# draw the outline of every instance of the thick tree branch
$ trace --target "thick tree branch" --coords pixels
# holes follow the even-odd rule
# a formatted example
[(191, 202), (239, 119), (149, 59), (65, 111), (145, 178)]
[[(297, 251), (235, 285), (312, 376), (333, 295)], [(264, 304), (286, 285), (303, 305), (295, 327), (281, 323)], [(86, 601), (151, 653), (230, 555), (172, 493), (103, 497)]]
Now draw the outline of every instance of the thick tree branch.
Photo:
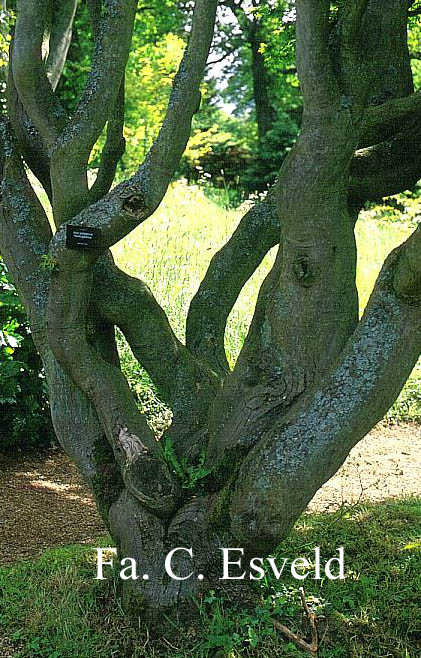
[(378, 422), (396, 398), (415, 364), (421, 351), (421, 227), (403, 245), (393, 252), (386, 261), (363, 317), (337, 365), (322, 386), (303, 400), (302, 410), (289, 420), (277, 423), (249, 454), (241, 467), (237, 486), (231, 501), (231, 515), (234, 533), (243, 546), (249, 545), (267, 551), (271, 551), (288, 531), (294, 521), (320, 486), (336, 472), (353, 446)]
[(8, 116), (21, 152), (26, 163), (36, 177), (40, 182), (51, 201), (50, 161), (48, 151), (32, 121), (28, 116), (20, 100), (14, 83), (12, 67), (9, 67), (8, 75), (7, 94), (7, 106)]
[(90, 203), (93, 203), (100, 199), (108, 193), (113, 183), (118, 163), (124, 153), (126, 144), (123, 136), (125, 107), (124, 78), (123, 79), (114, 109), (108, 120), (106, 141), (102, 152), (100, 165), (95, 182), (91, 188), (89, 194)]
[(410, 189), (417, 183), (421, 174), (421, 132), (419, 120), (414, 120), (413, 125), (404, 132), (396, 135), (393, 139), (362, 150), (357, 151), (352, 161), (350, 171), (350, 198), (364, 202), (368, 200), (374, 200)]
[(170, 433), (177, 453), (181, 456), (194, 452), (204, 426), (210, 403), (219, 389), (221, 384), (217, 376), (205, 365), (199, 362), (174, 335), (166, 316), (149, 289), (143, 282), (124, 273), (115, 266), (110, 257), (105, 256), (97, 264), (95, 270), (95, 279), (91, 299), (98, 314), (121, 329), (138, 361), (146, 370), (154, 382), (161, 397), (173, 409), (173, 418)]
[(77, 0), (63, 0), (59, 3), (53, 2), (52, 15), (52, 22), (49, 39), (49, 53), (45, 64), (47, 76), (54, 92), (58, 84), (65, 64), (71, 40), (73, 23), (77, 5)]
[(0, 119), (0, 172), (2, 183), (2, 219), (3, 225), (1, 233), (2, 244), (6, 246), (4, 251), (13, 252), (12, 262), (19, 273), (18, 284), (25, 292), (24, 300), (28, 302), (29, 307), (33, 307), (32, 300), (28, 295), (32, 290), (30, 280), (34, 272), (39, 268), (41, 256), (47, 252), (52, 233), (46, 214), (27, 178), (16, 142), (7, 120)]
[(91, 71), (81, 99), (72, 118), (55, 144), (51, 155), (52, 163), (53, 211), (57, 225), (70, 219), (89, 203), (89, 195), (86, 170), (90, 152), (103, 129), (114, 107), (121, 85), (130, 47), (137, 0), (107, 0), (104, 4), (104, 9), (99, 22)]
[(326, 110), (331, 113), (332, 107), (337, 105), (340, 95), (338, 86), (333, 69), (329, 44), (329, 26), (330, 4), (329, 0), (297, 0), (296, 4), (297, 18), (296, 26), (297, 34), (296, 63), (303, 94), (305, 112), (319, 114)]
[(102, 0), (87, 0), (87, 4), (90, 16), (91, 24), (93, 33), (95, 38), (97, 37), (99, 28), (100, 21)]
[(224, 334), (228, 317), (243, 286), (257, 268), (268, 251), (279, 242), (280, 223), (271, 191), (265, 200), (257, 204), (246, 213), (233, 235), (223, 248), (213, 257), (205, 277), (191, 303), (187, 319), (186, 332), (186, 344), (192, 353), (209, 364), (211, 368), (225, 376), (229, 370), (224, 344)]
[(17, 6), (18, 14), (15, 30), (13, 47), (11, 51), (11, 64), (15, 83), (19, 96), (28, 115), (35, 125), (45, 145), (50, 149), (63, 128), (66, 117), (63, 109), (57, 101), (47, 77), (42, 58), (42, 46), (46, 22), (47, 4), (46, 0), (18, 0)]
[(362, 32), (361, 49), (369, 90), (367, 105), (380, 105), (394, 98), (403, 98), (413, 93), (414, 89), (408, 49), (407, 22), (407, 4), (398, 0), (389, 0), (386, 5), (384, 0), (368, 0), (367, 6), (362, 25)]
[(406, 242), (404, 247), (401, 251), (394, 275), (393, 285), (396, 293), (399, 297), (409, 304), (414, 305), (419, 307), (421, 303), (421, 227), (420, 226)]
[(418, 91), (406, 97), (393, 99), (379, 106), (371, 107), (367, 108), (362, 121), (361, 130), (361, 135), (359, 144), (360, 148), (371, 146), (387, 140), (402, 131), (402, 130), (408, 122), (414, 123), (414, 119), (421, 116), (421, 91)]
[(78, 253), (70, 253), (65, 249), (56, 251), (57, 269), (52, 275), (48, 308), (48, 333), (49, 343), (57, 359), (92, 403), (120, 467), (125, 485), (136, 499), (159, 515), (166, 516), (175, 510), (177, 489), (160, 454), (158, 445), (144, 418), (139, 412), (126, 380), (118, 369), (101, 359), (89, 344), (86, 335), (86, 326), (92, 279), (92, 259)]
[(55, 148), (55, 152), (65, 153), (69, 157), (78, 157), (82, 161), (87, 159), (93, 146), (103, 129), (117, 98), (129, 52), (136, 6), (135, 0), (119, 0), (114, 3), (110, 0), (104, 2), (104, 9), (100, 20), (93, 58), (91, 71), (80, 102), (72, 118)]
[(369, 0), (352, 0), (341, 6), (339, 24), (339, 54), (340, 84), (342, 93), (349, 99), (351, 110), (359, 115), (363, 106), (365, 105), (369, 82), (366, 69), (363, 63), (362, 46), (363, 33), (362, 28), (362, 22)]

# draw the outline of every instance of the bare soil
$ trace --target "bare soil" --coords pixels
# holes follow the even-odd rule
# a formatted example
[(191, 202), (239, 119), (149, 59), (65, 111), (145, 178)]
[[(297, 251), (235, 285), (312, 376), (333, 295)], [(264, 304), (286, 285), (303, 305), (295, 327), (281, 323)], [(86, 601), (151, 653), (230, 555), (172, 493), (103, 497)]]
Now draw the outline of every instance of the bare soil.
[[(56, 451), (43, 458), (28, 458), (12, 460), (0, 456), (0, 565), (37, 557), (47, 548), (78, 543), (94, 543), (97, 538), (105, 535), (106, 531), (96, 511), (92, 497), (73, 463), (62, 452)], [(379, 501), (389, 498), (401, 498), (411, 496), (421, 496), (421, 425), (407, 425), (391, 426), (379, 425), (362, 441), (355, 447), (341, 469), (316, 495), (308, 507), (311, 512), (331, 512), (344, 504), (353, 504), (362, 500)]]

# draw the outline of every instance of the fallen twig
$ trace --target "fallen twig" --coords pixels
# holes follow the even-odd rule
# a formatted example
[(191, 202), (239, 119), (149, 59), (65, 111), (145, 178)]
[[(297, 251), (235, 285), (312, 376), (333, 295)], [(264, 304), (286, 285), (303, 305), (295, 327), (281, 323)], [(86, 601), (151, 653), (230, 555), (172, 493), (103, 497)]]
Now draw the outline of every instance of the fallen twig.
[(300, 587), (300, 596), (303, 607), (309, 621), (311, 628), (312, 636), (311, 643), (306, 642), (305, 640), (282, 624), (278, 620), (273, 620), (274, 627), (281, 632), (290, 640), (307, 653), (314, 658), (317, 658), (318, 646), (319, 645), (315, 614), (311, 612), (307, 604), (305, 596), (304, 589)]

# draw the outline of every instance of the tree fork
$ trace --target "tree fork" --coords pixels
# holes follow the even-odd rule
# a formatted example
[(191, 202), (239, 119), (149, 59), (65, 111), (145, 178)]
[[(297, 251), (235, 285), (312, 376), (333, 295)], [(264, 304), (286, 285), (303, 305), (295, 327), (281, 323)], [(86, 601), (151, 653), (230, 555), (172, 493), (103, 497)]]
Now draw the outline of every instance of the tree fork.
[(244, 216), (228, 242), (214, 256), (196, 294), (191, 301), (186, 323), (186, 345), (191, 352), (207, 363), (225, 379), (230, 371), (225, 351), (224, 337), (227, 319), (244, 285), (258, 267), (269, 250), (279, 242), (280, 225), (272, 189), (264, 200), (253, 206)]

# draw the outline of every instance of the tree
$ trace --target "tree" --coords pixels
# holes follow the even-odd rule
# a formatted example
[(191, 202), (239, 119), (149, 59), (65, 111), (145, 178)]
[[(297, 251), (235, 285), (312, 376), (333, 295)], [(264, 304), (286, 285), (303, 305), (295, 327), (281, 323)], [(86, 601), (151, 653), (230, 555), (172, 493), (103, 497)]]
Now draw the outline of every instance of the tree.
[[(79, 467), (94, 492), (99, 510), (121, 554), (137, 559), (151, 580), (123, 581), (126, 600), (154, 611), (179, 605), (208, 585), (212, 574), (219, 574), (218, 546), (243, 546), (246, 555), (267, 554), (280, 542), (319, 487), (339, 469), (351, 448), (367, 433), (393, 403), (419, 356), (421, 341), (421, 228), (387, 258), (363, 317), (358, 321), (354, 224), (363, 202), (412, 187), (421, 174), (420, 92), (414, 92), (407, 41), (407, 14), (418, 10), (419, 3), (396, 0), (352, 0), (332, 5), (326, 0), (296, 0), (296, 62), (302, 88), (304, 112), (300, 137), (282, 165), (276, 186), (244, 216), (230, 240), (213, 259), (188, 312), (186, 345), (176, 338), (162, 309), (142, 282), (124, 274), (114, 264), (108, 248), (152, 215), (160, 203), (188, 141), (192, 117), (199, 106), (199, 88), (212, 38), (217, 0), (196, 0), (188, 45), (175, 80), (165, 119), (156, 140), (134, 176), (111, 189), (123, 124), (121, 99), (135, 11), (133, 0), (90, 0), (89, 6), (97, 25), (91, 71), (78, 106), (70, 118), (60, 104), (47, 77), (54, 47), (45, 64), (41, 55), (49, 4), (40, 0), (19, 0), (11, 55), (7, 115), (1, 121), (3, 183), (0, 223), (0, 249), (28, 311), (33, 336), (45, 366), (55, 431), (63, 448)], [(119, 367), (114, 328), (121, 329), (136, 356), (174, 412), (168, 436), (158, 443), (140, 414)], [(280, 244), (276, 262), (262, 286), (250, 330), (234, 370), (230, 373), (224, 349), (226, 319), (241, 289), (272, 245)], [(206, 574), (206, 579), (170, 580), (162, 566), (169, 550), (180, 545), (194, 548), (194, 572)], [(86, 174), (90, 152), (108, 121), (108, 132), (97, 179), (89, 190)], [(42, 183), (51, 200), (55, 227), (53, 231), (27, 177), (22, 158)], [(201, 490), (184, 489), (177, 474), (187, 464), (201, 464), (206, 453)], [(73, 249), (66, 238), (72, 228), (91, 230), (91, 249)], [(180, 553), (175, 569), (191, 571), (190, 557)]]
[(250, 193), (267, 191), (268, 187), (274, 183), (283, 160), (296, 139), (302, 113), (301, 100), (294, 62), (294, 23), (290, 13), (290, 4), (284, 0), (266, 0), (256, 3), (245, 0), (225, 0), (220, 7), (217, 36), (214, 40), (213, 49), (218, 56), (217, 60), (223, 68), (226, 86), (219, 92), (222, 98), (233, 104), (235, 115), (243, 121), (256, 123), (257, 139), (250, 143), (256, 154), (249, 166), (244, 162), (240, 180), (242, 187)]
[(231, 10), (237, 21), (245, 42), (249, 48), (251, 63), (252, 84), (259, 140), (263, 139), (267, 132), (272, 128), (276, 118), (276, 112), (270, 97), (270, 89), (271, 85), (270, 74), (267, 68), (261, 46), (264, 40), (264, 29), (259, 11), (268, 8), (268, 0), (263, 0), (258, 4), (232, 0), (226, 0), (225, 5)]

